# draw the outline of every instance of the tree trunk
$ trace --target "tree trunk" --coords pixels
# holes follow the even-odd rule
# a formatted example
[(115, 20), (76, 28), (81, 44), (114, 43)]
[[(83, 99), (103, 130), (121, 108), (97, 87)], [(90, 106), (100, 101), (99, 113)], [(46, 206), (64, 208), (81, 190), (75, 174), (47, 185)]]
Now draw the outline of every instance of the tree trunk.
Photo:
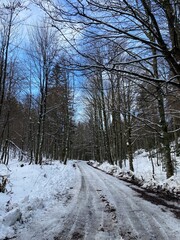
[(161, 87), (159, 86), (157, 86), (158, 98), (158, 105), (160, 120), (162, 135), (161, 139), (163, 146), (163, 155), (166, 166), (166, 174), (167, 178), (172, 177), (174, 173), (174, 169), (171, 157), (170, 146), (170, 140), (169, 136), (167, 123), (165, 117), (164, 103), (162, 93)]
[(102, 105), (103, 120), (104, 130), (105, 143), (105, 147), (107, 158), (110, 164), (113, 164), (113, 161), (111, 151), (109, 135), (108, 126), (106, 111), (105, 103), (104, 90), (103, 83), (102, 74), (100, 71), (99, 76), (100, 86), (100, 90)]

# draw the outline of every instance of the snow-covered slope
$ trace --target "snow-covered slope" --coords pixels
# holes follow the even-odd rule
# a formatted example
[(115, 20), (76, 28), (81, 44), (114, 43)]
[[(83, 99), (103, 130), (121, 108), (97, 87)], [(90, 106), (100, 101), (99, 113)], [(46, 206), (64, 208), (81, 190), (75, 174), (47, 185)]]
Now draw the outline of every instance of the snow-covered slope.
[[(37, 219), (43, 219), (43, 214), (53, 207), (56, 201), (60, 202), (59, 203), (59, 208), (56, 212), (58, 211), (62, 214), (64, 210), (63, 206), (64, 202), (68, 200), (67, 198), (69, 190), (74, 188), (76, 176), (75, 177), (76, 172), (72, 162), (70, 160), (67, 165), (63, 165), (58, 161), (54, 162), (50, 165), (45, 165), (41, 166), (37, 165), (29, 165), (25, 163), (19, 162), (13, 159), (8, 166), (0, 165), (0, 175), (6, 175), (8, 179), (5, 193), (0, 193), (0, 239), (11, 238), (15, 235), (16, 230), (19, 219), (21, 223), (31, 221), (35, 214)], [(53, 219), (46, 218), (44, 222), (44, 228), (50, 224), (50, 221), (52, 224)], [(24, 227), (20, 223), (19, 228)]]

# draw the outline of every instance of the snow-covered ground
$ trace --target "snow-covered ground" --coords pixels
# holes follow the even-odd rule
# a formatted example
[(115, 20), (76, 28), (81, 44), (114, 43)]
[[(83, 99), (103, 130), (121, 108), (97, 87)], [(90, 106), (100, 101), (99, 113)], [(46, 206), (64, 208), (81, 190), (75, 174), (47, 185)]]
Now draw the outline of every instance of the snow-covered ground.
[(122, 170), (119, 166), (115, 165), (111, 165), (107, 162), (105, 162), (101, 164), (97, 162), (93, 161), (90, 161), (90, 165), (91, 164), (95, 167), (115, 176), (121, 179), (129, 180), (130, 181), (134, 179), (138, 183), (144, 188), (145, 188), (157, 191), (161, 191), (167, 193), (169, 193), (177, 197), (180, 197), (180, 157), (177, 157), (176, 161), (177, 163), (177, 168), (173, 177), (166, 179), (166, 174), (163, 168), (163, 165), (160, 160), (157, 163), (157, 158), (152, 158), (153, 163), (154, 167), (154, 175), (153, 172), (152, 163), (149, 157), (149, 154), (143, 149), (136, 152), (134, 158), (134, 172), (129, 171), (129, 165), (127, 160), (123, 165)]
[[(55, 161), (48, 165), (38, 166), (40, 165), (29, 165), (26, 163), (19, 162), (16, 160), (11, 160), (8, 166), (0, 164), (0, 175), (7, 176), (8, 180), (5, 193), (0, 193), (0, 240), (4, 239), (13, 238), (15, 235), (17, 228), (23, 228), (23, 223), (31, 222), (32, 219), (36, 219), (37, 223), (42, 224), (44, 229), (48, 228), (49, 225), (53, 234), (56, 232), (56, 216), (53, 220), (51, 214), (49, 219), (47, 218), (49, 209), (54, 212), (54, 216), (58, 214), (63, 215), (66, 208), (62, 207), (68, 199), (67, 200), (69, 190), (73, 191), (76, 181), (76, 172), (72, 161), (69, 161), (67, 165), (62, 165), (59, 161)], [(58, 209), (53, 209), (53, 207), (58, 200)], [(43, 218), (46, 212), (46, 219)]]
[[(68, 165), (64, 165), (58, 161), (54, 161), (50, 163), (41, 166), (37, 165), (28, 165), (28, 163), (19, 162), (15, 159), (12, 158), (7, 166), (0, 164), (0, 176), (7, 176), (6, 193), (0, 193), (0, 240), (9, 239), (17, 239), (15, 238), (17, 231), (20, 237), (22, 231), (22, 237), (17, 238), (22, 240), (24, 235), (27, 239), (41, 239), (42, 235), (48, 232), (48, 236), (43, 239), (54, 239), (55, 234), (59, 232), (59, 228), (63, 218), (69, 213), (74, 206), (72, 200), (80, 188), (81, 173), (78, 167), (76, 167), (75, 161), (68, 161)], [(168, 190), (179, 196), (180, 192), (180, 169), (178, 169), (173, 177), (167, 180), (165, 172), (163, 170), (162, 165), (158, 166), (154, 158), (155, 173), (153, 178), (152, 173), (152, 164), (145, 151), (141, 151), (140, 154), (136, 154), (134, 161), (135, 173), (130, 173), (128, 164), (121, 169), (117, 166), (111, 166), (106, 162), (101, 165), (98, 163), (93, 161), (93, 165), (115, 176), (127, 179), (133, 176), (141, 181), (143, 188), (159, 188)], [(28, 226), (32, 229), (28, 231)]]

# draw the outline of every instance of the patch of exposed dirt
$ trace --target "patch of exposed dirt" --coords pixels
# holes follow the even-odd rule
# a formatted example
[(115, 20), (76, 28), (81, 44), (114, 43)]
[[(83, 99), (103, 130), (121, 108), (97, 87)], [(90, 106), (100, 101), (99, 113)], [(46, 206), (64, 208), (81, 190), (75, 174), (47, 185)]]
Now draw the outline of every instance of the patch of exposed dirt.
[[(176, 218), (180, 219), (180, 206), (179, 208), (180, 201), (178, 200), (165, 195), (162, 196), (154, 194), (153, 192), (138, 188), (133, 186), (134, 185), (129, 185), (132, 189), (138, 193), (138, 196), (152, 203), (157, 205), (161, 205), (167, 207), (169, 209), (175, 214)], [(165, 212), (166, 210), (162, 208), (162, 212), (163, 211)]]
[[(98, 167), (93, 166), (92, 163), (88, 162), (87, 163), (88, 165), (98, 170), (103, 172), (116, 178), (125, 182), (130, 183), (136, 186), (141, 187), (142, 187), (142, 182), (144, 181), (142, 181), (134, 176), (134, 175), (129, 174), (129, 176), (130, 177), (126, 178), (122, 176), (114, 176), (112, 172), (108, 173), (103, 170), (98, 168)], [(159, 189), (155, 188), (157, 189), (150, 189), (146, 188), (146, 191), (149, 192), (154, 193), (167, 199), (170, 201), (174, 200), (176, 201), (180, 201), (180, 196), (176, 194), (174, 194), (166, 190), (166, 191), (160, 188)]]
[(121, 235), (123, 240), (138, 240), (139, 239), (138, 236), (134, 236), (132, 232), (131, 231), (127, 231), (122, 229), (120, 229), (120, 235)]
[(84, 237), (81, 233), (77, 232), (74, 232), (71, 238), (71, 240), (82, 240)]
[(114, 220), (112, 221), (116, 223), (117, 222), (116, 209), (113, 205), (111, 205), (109, 201), (108, 201), (104, 195), (100, 195), (100, 198), (103, 203), (104, 201), (105, 209), (104, 207), (104, 212), (109, 213), (111, 217), (111, 219)]

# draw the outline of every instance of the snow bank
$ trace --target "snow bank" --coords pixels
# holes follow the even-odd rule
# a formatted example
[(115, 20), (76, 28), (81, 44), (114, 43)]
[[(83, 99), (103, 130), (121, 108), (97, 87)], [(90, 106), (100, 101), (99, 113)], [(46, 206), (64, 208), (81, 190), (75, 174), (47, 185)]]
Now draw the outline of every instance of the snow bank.
[(17, 229), (16, 225), (20, 224), (21, 225), (30, 221), (35, 215), (38, 216), (43, 210), (44, 212), (48, 209), (53, 206), (56, 201), (60, 201), (67, 192), (70, 187), (73, 188), (75, 181), (75, 168), (73, 167), (74, 163), (70, 162), (66, 165), (64, 165), (57, 161), (52, 162), (52, 164), (48, 165), (38, 166), (40, 165), (31, 165), (13, 160), (8, 166), (0, 165), (0, 175), (6, 175), (8, 179), (5, 193), (0, 193), (0, 240), (14, 237)]
[[(168, 194), (170, 194), (178, 198), (180, 198), (180, 169), (178, 168), (175, 174), (175, 175), (168, 179), (166, 179), (166, 174), (163, 170), (162, 164), (158, 162), (157, 161), (156, 159), (152, 159), (154, 166), (154, 173), (153, 175), (152, 167), (152, 163), (149, 159), (148, 157), (148, 153), (143, 150), (142, 150), (135, 153), (134, 162), (134, 172), (128, 170), (129, 166), (128, 161), (125, 166), (124, 163), (122, 169), (119, 166), (115, 165), (111, 165), (107, 162), (100, 164), (95, 161), (91, 160), (89, 163), (90, 165), (116, 177), (120, 179), (133, 182), (141, 186), (146, 189), (158, 192), (162, 192)], [(177, 158), (177, 160), (180, 164), (180, 158)]]

